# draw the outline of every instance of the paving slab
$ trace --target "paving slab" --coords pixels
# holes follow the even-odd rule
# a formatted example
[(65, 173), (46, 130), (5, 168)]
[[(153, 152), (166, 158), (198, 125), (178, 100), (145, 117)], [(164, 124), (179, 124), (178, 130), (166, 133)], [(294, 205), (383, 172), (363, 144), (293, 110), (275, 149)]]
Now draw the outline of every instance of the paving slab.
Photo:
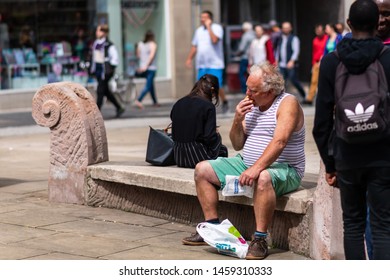
[(83, 220), (74, 221), (66, 223), (62, 223), (54, 225), (43, 227), (46, 229), (54, 230), (59, 232), (78, 233), (82, 235), (95, 236), (101, 237), (121, 240), (128, 241), (141, 241), (146, 238), (154, 237), (172, 233), (172, 231), (164, 229), (152, 227), (148, 227), (141, 225), (125, 224), (106, 221), (102, 221), (92, 220), (83, 219)]
[(65, 253), (66, 254), (77, 255), (83, 257), (88, 257), (98, 259), (107, 255), (110, 255), (141, 246), (145, 246), (145, 244), (139, 243), (129, 242), (122, 240), (105, 238), (96, 236), (84, 235), (69, 233), (58, 233), (60, 234), (53, 235), (48, 238), (42, 237), (33, 239), (18, 243), (19, 246), (35, 249), (42, 249), (49, 252)]
[(9, 244), (16, 243), (32, 239), (41, 237), (50, 238), (51, 235), (56, 234), (55, 231), (51, 231), (51, 230), (31, 228), (22, 226), (12, 225), (1, 223), (0, 226), (0, 244)]
[(11, 246), (0, 244), (0, 260), (16, 260), (27, 259), (29, 258), (47, 254), (49, 252), (48, 251), (38, 248), (27, 248), (29, 247), (15, 245)]
[(34, 211), (28, 210), (23, 210), (0, 214), (0, 223), (4, 223), (23, 226), (28, 227), (42, 227), (62, 223), (74, 221), (76, 219), (73, 217), (69, 217), (65, 216), (60, 213), (56, 213), (55, 208), (48, 208), (44, 209), (35, 209)]

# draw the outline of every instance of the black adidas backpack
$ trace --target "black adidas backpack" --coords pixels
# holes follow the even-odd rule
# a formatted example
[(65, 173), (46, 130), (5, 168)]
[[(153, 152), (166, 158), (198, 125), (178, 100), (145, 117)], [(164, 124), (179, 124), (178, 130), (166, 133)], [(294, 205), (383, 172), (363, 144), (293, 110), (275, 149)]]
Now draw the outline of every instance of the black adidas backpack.
[[(365, 72), (355, 75), (349, 73), (345, 65), (340, 61), (337, 67), (335, 77), (335, 128), (336, 136), (351, 144), (368, 143), (382, 139), (389, 135), (390, 107), (390, 97), (387, 80), (383, 67), (378, 58), (389, 48), (384, 47), (374, 62), (369, 65)], [(338, 57), (337, 50), (334, 54)]]

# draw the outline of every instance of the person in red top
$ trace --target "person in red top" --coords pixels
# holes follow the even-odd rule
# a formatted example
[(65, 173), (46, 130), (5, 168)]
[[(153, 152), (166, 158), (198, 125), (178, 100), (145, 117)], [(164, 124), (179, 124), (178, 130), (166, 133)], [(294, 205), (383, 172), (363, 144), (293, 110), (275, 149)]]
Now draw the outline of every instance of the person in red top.
[(303, 103), (306, 104), (312, 105), (315, 96), (317, 91), (318, 82), (319, 70), (320, 61), (324, 53), (325, 46), (328, 39), (328, 36), (325, 34), (323, 25), (317, 24), (315, 27), (315, 32), (316, 36), (313, 40), (312, 45), (312, 71), (311, 82), (308, 95)]

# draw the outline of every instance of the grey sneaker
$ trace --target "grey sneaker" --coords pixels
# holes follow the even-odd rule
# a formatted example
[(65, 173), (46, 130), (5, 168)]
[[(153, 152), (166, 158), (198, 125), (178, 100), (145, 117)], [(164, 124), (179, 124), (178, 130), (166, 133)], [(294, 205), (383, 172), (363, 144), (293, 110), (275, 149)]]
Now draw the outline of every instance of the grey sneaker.
[(199, 233), (195, 232), (197, 233), (193, 233), (190, 237), (183, 238), (182, 242), (184, 245), (195, 246), (207, 245), (207, 244), (199, 234)]
[(261, 260), (267, 257), (268, 255), (268, 247), (267, 242), (265, 238), (256, 238), (252, 240), (249, 246), (248, 251), (246, 257), (247, 260)]

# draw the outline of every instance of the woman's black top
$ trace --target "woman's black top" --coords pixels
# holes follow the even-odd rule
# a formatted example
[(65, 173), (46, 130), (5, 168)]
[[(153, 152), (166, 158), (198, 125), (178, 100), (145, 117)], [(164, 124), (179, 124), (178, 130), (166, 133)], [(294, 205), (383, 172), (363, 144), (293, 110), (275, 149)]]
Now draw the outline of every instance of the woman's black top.
[(180, 167), (194, 168), (197, 163), (204, 160), (215, 159), (219, 156), (227, 156), (227, 149), (222, 144), (221, 136), (216, 130), (216, 110), (214, 104), (207, 99), (197, 96), (185, 96), (176, 102), (171, 110), (172, 130), (172, 137), (174, 141), (174, 152), (176, 164)]

